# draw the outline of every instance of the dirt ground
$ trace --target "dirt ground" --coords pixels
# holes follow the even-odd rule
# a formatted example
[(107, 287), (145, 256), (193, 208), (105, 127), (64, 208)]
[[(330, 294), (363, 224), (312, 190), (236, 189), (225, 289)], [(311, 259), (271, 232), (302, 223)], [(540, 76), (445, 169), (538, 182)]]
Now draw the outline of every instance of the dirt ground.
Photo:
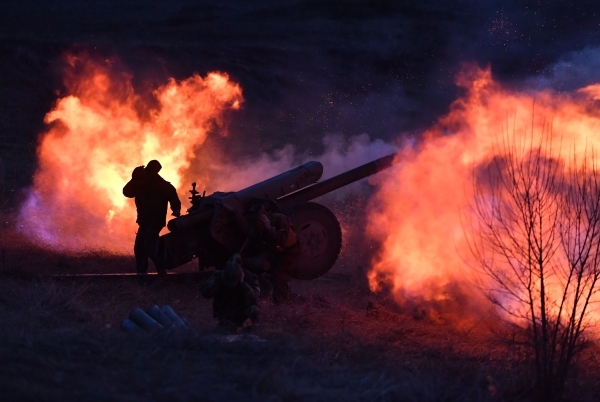
[[(519, 329), (500, 324), (492, 314), (458, 320), (459, 304), (401, 308), (383, 295), (370, 293), (362, 270), (334, 267), (331, 272), (316, 280), (292, 282), (294, 297), (289, 305), (276, 306), (268, 301), (261, 302), (261, 321), (251, 334), (233, 336), (218, 331), (211, 312), (211, 301), (200, 297), (199, 289), (206, 275), (191, 275), (194, 266), (185, 267), (163, 281), (141, 280), (133, 276), (117, 278), (55, 278), (51, 274), (95, 272), (127, 272), (134, 264), (132, 257), (115, 257), (91, 253), (75, 257), (59, 255), (32, 245), (17, 233), (4, 230), (0, 238), (0, 391), (3, 400), (32, 400), (271, 400), (296, 401), (311, 400), (472, 401), (529, 400), (533, 382), (529, 372), (529, 352), (519, 343)], [(182, 332), (129, 333), (120, 330), (120, 323), (134, 307), (146, 308), (153, 304), (169, 305), (190, 324), (194, 331)], [(569, 400), (596, 400), (600, 394), (595, 347), (588, 352), (569, 388)]]

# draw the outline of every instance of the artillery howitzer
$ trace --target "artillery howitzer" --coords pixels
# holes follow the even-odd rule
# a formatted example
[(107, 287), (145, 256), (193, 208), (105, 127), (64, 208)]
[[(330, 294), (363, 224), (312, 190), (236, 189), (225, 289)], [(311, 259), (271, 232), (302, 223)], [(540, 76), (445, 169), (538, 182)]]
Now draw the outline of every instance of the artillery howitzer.
[(190, 192), (192, 205), (187, 214), (169, 221), (168, 226), (170, 232), (160, 237), (158, 247), (158, 259), (168, 270), (188, 262), (197, 256), (200, 269), (223, 265), (232, 253), (238, 252), (245, 242), (246, 235), (235, 218), (246, 212), (253, 204), (262, 200), (276, 204), (279, 210), (288, 216), (297, 233), (302, 251), (292, 277), (299, 279), (313, 279), (326, 273), (335, 263), (341, 250), (342, 236), (339, 222), (333, 213), (323, 205), (309, 201), (390, 167), (393, 163), (396, 155), (392, 154), (378, 159), (326, 180), (318, 182), (324, 170), (321, 163), (312, 161), (266, 180), (236, 192), (216, 192), (208, 196), (199, 196), (194, 183)]

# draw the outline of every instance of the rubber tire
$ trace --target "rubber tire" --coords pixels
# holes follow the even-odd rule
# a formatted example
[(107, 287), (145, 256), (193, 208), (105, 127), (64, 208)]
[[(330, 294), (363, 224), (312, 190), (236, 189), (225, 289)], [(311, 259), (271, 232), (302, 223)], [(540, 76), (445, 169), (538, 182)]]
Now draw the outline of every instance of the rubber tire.
[[(331, 269), (337, 260), (341, 251), (342, 241), (342, 235), (339, 223), (332, 211), (320, 204), (312, 202), (305, 202), (303, 203), (295, 204), (284, 212), (289, 218), (297, 234), (300, 243), (301, 251), (299, 259), (293, 272), (292, 277), (296, 279), (307, 280), (314, 279), (321, 276)], [(306, 244), (307, 240), (309, 236), (317, 241), (317, 246)], [(316, 223), (313, 228), (317, 227), (318, 232), (303, 232), (310, 229), (312, 223)], [(320, 245), (321, 241), (325, 241), (325, 245)], [(313, 250), (312, 253), (308, 250)]]

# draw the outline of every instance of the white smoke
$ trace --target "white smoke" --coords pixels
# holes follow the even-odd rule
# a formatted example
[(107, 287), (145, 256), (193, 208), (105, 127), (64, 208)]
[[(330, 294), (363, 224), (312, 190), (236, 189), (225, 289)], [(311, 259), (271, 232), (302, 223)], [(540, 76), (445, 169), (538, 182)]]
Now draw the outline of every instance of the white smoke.
[(541, 74), (530, 78), (525, 82), (535, 90), (541, 90), (551, 88), (558, 91), (572, 91), (588, 85), (600, 82), (600, 47), (591, 48), (587, 47), (581, 50), (569, 52), (565, 54), (556, 62), (548, 66)]
[[(304, 152), (298, 152), (293, 145), (287, 145), (270, 153), (263, 153), (256, 157), (239, 160), (234, 163), (218, 162), (210, 167), (210, 176), (211, 190), (226, 191), (236, 191), (279, 174), (309, 161), (315, 160), (321, 162), (324, 167), (324, 172), (321, 180), (329, 178), (366, 163), (397, 151), (397, 146), (378, 139), (372, 140), (366, 133), (345, 139), (342, 135), (325, 135), (322, 141), (325, 149), (323, 153), (315, 155)], [(335, 191), (337, 196), (352, 193), (359, 193), (366, 184), (364, 180)]]

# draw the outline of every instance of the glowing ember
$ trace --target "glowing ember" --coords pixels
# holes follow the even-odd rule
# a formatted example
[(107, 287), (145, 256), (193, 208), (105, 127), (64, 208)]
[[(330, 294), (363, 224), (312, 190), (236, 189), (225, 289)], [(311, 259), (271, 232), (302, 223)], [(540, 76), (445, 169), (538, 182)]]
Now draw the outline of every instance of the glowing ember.
[(559, 94), (549, 91), (526, 93), (505, 89), (492, 80), (490, 71), (473, 68), (459, 76), (458, 84), (466, 90), (466, 94), (451, 105), (450, 112), (439, 120), (438, 124), (426, 132), (422, 143), (405, 145), (399, 157), (401, 162), (392, 170), (384, 173), (374, 179), (379, 185), (378, 193), (371, 202), (369, 233), (382, 243), (381, 253), (375, 258), (369, 277), (371, 288), (377, 290), (385, 286), (391, 287), (400, 304), (417, 297), (429, 300), (442, 300), (449, 297), (445, 286), (452, 283), (472, 284), (476, 279), (472, 267), (477, 265), (472, 259), (465, 235), (471, 217), (473, 201), (473, 170), (487, 162), (498, 149), (498, 144), (505, 140), (510, 144), (517, 144), (524, 149), (541, 144), (542, 127), (552, 140), (550, 148), (554, 157), (560, 157), (567, 167), (575, 159), (592, 158), (592, 150), (600, 150), (600, 110), (594, 102), (600, 95), (600, 86), (594, 85), (572, 94)]
[[(57, 101), (55, 107), (44, 119), (51, 127), (41, 138), (38, 150), (39, 168), (35, 175), (33, 188), (21, 211), (21, 228), (27, 233), (60, 250), (81, 251), (88, 249), (102, 249), (116, 253), (130, 253), (136, 231), (134, 203), (122, 195), (122, 187), (130, 178), (132, 169), (156, 158), (163, 164), (162, 176), (173, 184), (184, 198), (189, 183), (183, 181), (194, 157), (194, 150), (202, 145), (214, 124), (219, 123), (225, 110), (238, 108), (243, 100), (241, 88), (230, 80), (226, 74), (210, 73), (204, 78), (196, 74), (181, 82), (171, 79), (153, 92), (158, 107), (150, 108), (145, 100), (135, 93), (128, 75), (118, 74), (111, 67), (114, 61), (97, 62), (84, 55), (67, 57), (69, 69), (65, 82), (68, 94)], [(147, 110), (147, 116), (142, 119), (140, 110)]]

